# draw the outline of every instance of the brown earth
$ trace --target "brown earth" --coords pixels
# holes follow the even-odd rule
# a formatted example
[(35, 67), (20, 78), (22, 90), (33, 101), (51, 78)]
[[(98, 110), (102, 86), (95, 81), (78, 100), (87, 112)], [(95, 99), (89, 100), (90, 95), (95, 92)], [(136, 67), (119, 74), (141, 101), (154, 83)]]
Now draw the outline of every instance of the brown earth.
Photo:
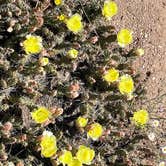
[(166, 11), (166, 0), (126, 0), (124, 1), (120, 0), (116, 0), (117, 4), (118, 2), (119, 10), (118, 15), (114, 17), (113, 21), (112, 21), (115, 26), (119, 29), (124, 28), (128, 28), (132, 30), (134, 35), (134, 43), (136, 46), (144, 48), (145, 52), (144, 56), (140, 57), (135, 61), (134, 65), (137, 71), (141, 73), (143, 83), (147, 91), (147, 99), (149, 100), (157, 98), (162, 98), (162, 101), (157, 104), (158, 107), (165, 109), (166, 97), (164, 94), (166, 94), (166, 74), (165, 76), (166, 68)]
[(118, 29), (122, 28), (122, 27), (131, 29), (134, 33), (135, 42), (136, 46), (143, 47), (145, 51), (145, 55), (139, 58), (135, 63), (136, 68), (140, 72), (144, 79), (149, 76), (146, 80), (146, 87), (148, 91), (147, 97), (150, 99), (166, 93), (166, 78), (165, 74), (166, 70), (166, 17), (166, 0), (127, 0), (123, 1), (121, 0), (117, 0), (119, 7), (119, 13), (114, 19), (115, 24)]
[(147, 91), (146, 97), (148, 98), (144, 101), (138, 107), (147, 108), (150, 113), (151, 118), (159, 119), (160, 123), (161, 130), (160, 131), (161, 135), (157, 139), (156, 147), (160, 152), (160, 146), (166, 146), (165, 136), (166, 126), (166, 1), (164, 0), (115, 0), (118, 4), (119, 8), (119, 12), (117, 16), (115, 16), (112, 22), (119, 30), (122, 28), (128, 28), (132, 30), (134, 34), (134, 42), (135, 46), (142, 47), (145, 51), (145, 55), (139, 58), (135, 61), (134, 66), (141, 75), (141, 79)]

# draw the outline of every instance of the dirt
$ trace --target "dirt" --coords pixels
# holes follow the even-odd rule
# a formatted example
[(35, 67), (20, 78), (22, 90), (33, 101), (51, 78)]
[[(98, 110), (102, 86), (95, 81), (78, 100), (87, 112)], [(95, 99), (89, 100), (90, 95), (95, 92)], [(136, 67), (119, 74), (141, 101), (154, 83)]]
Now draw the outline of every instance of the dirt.
[(137, 72), (141, 73), (141, 79), (147, 91), (146, 97), (147, 99), (143, 101), (140, 107), (147, 108), (150, 113), (151, 118), (159, 119), (161, 129), (159, 138), (157, 138), (156, 148), (159, 149), (160, 146), (165, 146), (166, 144), (164, 137), (166, 129), (166, 119), (165, 121), (166, 113), (166, 73), (166, 28), (166, 0), (124, 0), (126, 1), (119, 0), (115, 0), (118, 4), (119, 8), (119, 12), (117, 16), (115, 16), (112, 22), (119, 30), (122, 28), (128, 28), (133, 31), (134, 39), (134, 45), (143, 48), (145, 52), (144, 56), (140, 57), (135, 61), (134, 66)]
[[(134, 41), (135, 45), (144, 48), (145, 52), (144, 56), (139, 58), (135, 63), (135, 68), (141, 72), (144, 80), (146, 76), (150, 76), (149, 77), (146, 82), (146, 86), (148, 90), (147, 98), (153, 98), (158, 96), (166, 91), (166, 79), (165, 75), (166, 69), (166, 46), (165, 48), (166, 40), (166, 2), (163, 0), (128, 0), (124, 1), (116, 0), (119, 5), (119, 14), (115, 17), (113, 21), (119, 29), (123, 27), (128, 28), (132, 30), (134, 34)], [(118, 23), (117, 20), (121, 20)]]
[(117, 0), (119, 8), (119, 12), (117, 16), (115, 16), (112, 22), (118, 29), (125, 28), (130, 28), (133, 32), (134, 38), (134, 42), (135, 46), (144, 48), (145, 52), (144, 56), (140, 57), (135, 61), (134, 66), (137, 71), (141, 73), (143, 83), (145, 84), (145, 88), (147, 91), (147, 96), (148, 100), (154, 98), (159, 98), (162, 96), (162, 101), (160, 107), (166, 107), (163, 105), (166, 101), (166, 97), (162, 95), (166, 93), (166, 78), (165, 74), (166, 70), (166, 46), (165, 48), (166, 42), (166, 4), (165, 0), (124, 0), (126, 1)]

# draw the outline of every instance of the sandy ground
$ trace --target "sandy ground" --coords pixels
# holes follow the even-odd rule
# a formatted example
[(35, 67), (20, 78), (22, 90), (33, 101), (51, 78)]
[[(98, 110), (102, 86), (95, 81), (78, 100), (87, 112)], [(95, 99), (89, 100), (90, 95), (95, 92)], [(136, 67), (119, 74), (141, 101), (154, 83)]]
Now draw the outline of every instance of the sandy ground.
[(140, 47), (144, 48), (145, 52), (144, 56), (140, 57), (135, 61), (134, 66), (141, 75), (141, 79), (147, 91), (146, 95), (147, 99), (140, 104), (140, 107), (148, 109), (150, 113), (151, 119), (156, 118), (160, 120), (160, 127), (161, 131), (158, 140), (155, 144), (157, 149), (162, 146), (166, 146), (165, 134), (166, 128), (166, 1), (164, 0), (116, 0), (119, 6), (119, 14), (113, 18), (113, 23), (118, 29), (124, 28), (128, 28), (133, 30), (134, 36), (134, 45)]
[[(141, 73), (142, 79), (144, 83), (147, 90), (147, 96), (148, 100), (154, 98), (159, 97), (166, 93), (166, 48), (166, 1), (164, 0), (124, 0), (126, 1), (120, 0), (116, 0), (119, 7), (119, 11), (118, 15), (114, 17), (113, 24), (115, 24), (118, 29), (124, 28), (128, 28), (134, 31), (134, 42), (136, 46), (144, 48), (146, 54), (142, 57), (138, 58), (134, 65), (137, 71)], [(160, 107), (164, 108), (165, 107), (164, 103), (166, 103), (166, 96), (163, 96), (161, 101), (157, 105), (158, 109)]]

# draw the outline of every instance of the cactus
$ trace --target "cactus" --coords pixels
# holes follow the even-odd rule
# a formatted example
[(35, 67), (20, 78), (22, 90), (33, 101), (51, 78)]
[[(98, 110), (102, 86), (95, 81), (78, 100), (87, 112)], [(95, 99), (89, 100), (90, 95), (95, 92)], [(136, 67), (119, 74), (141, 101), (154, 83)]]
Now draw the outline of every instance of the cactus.
[[(0, 113), (2, 121), (1, 124), (0, 138), (2, 142), (0, 145), (0, 161), (4, 165), (14, 164), (18, 166), (26, 165), (30, 166), (35, 164), (48, 166), (57, 164), (57, 157), (63, 149), (70, 149), (74, 155), (80, 144), (89, 145), (95, 150), (96, 156), (92, 164), (96, 165), (115, 165), (119, 162), (127, 162), (130, 151), (128, 147), (131, 146), (133, 139), (136, 135), (135, 127), (130, 124), (130, 118), (134, 109), (134, 101), (140, 99), (144, 93), (143, 88), (140, 84), (138, 75), (132, 65), (132, 63), (138, 53), (137, 48), (121, 48), (117, 43), (117, 31), (115, 27), (111, 26), (111, 22), (102, 16), (101, 8), (105, 1), (82, 1), (84, 0), (77, 1), (65, 0), (62, 5), (56, 5), (53, 0), (34, 1), (18, 0), (9, 0), (0, 2), (0, 43), (2, 43), (0, 49)], [(111, 68), (115, 68), (119, 71), (120, 75), (130, 75), (135, 83), (135, 90), (131, 96), (121, 94), (118, 88), (119, 79), (110, 83), (103, 79), (104, 74)], [(41, 152), (40, 141), (43, 133), (46, 129), (50, 131), (57, 137), (58, 154), (49, 159), (41, 156)], [(75, 34), (67, 29), (66, 22), (59, 19), (60, 15), (63, 14), (69, 19), (75, 12), (82, 16), (83, 28), (82, 32)], [(29, 34), (42, 37), (42, 49), (39, 53), (29, 55), (25, 53), (24, 42)], [(32, 111), (41, 107), (48, 108), (52, 117), (45, 118), (48, 120), (41, 124), (35, 123), (31, 116)], [(95, 141), (88, 138), (86, 133), (95, 121), (100, 123), (103, 128), (103, 133), (101, 137)], [(88, 124), (84, 129), (77, 126), (76, 121), (79, 116), (85, 116), (88, 120)], [(68, 55), (68, 50), (76, 50), (78, 55)], [(10, 129), (7, 127), (7, 123), (13, 125)], [(42, 58), (48, 62), (46, 63), (41, 62)]]

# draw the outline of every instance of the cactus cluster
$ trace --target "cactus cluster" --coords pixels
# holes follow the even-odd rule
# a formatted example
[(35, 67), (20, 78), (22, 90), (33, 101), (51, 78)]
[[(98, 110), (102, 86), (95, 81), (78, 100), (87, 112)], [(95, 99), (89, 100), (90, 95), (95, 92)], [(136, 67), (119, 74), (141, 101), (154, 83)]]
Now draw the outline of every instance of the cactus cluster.
[[(0, 128), (0, 165), (7, 166), (31, 166), (39, 165), (48, 166), (61, 164), (59, 159), (63, 151), (67, 150), (71, 152), (73, 156), (77, 156), (77, 151), (80, 145), (85, 148), (80, 153), (86, 153), (89, 155), (93, 152), (93, 157), (80, 160), (92, 161), (84, 163), (96, 166), (117, 165), (139, 165), (140, 161), (136, 158), (132, 157), (140, 140), (146, 137), (145, 128), (137, 126), (132, 123), (133, 112), (135, 111), (134, 102), (143, 96), (144, 91), (139, 82), (139, 77), (132, 65), (133, 60), (144, 53), (142, 49), (132, 48), (127, 47), (123, 48), (124, 44), (132, 42), (132, 37), (129, 31), (125, 30), (118, 33), (117, 29), (111, 25), (111, 21), (108, 17), (113, 16), (118, 11), (115, 2), (99, 0), (93, 0), (89, 1), (85, 0), (67, 0), (63, 1), (45, 0), (40, 1), (36, 0), (2, 0), (0, 3), (0, 117), (1, 121)], [(44, 143), (43, 133), (47, 130), (53, 134), (49, 141)], [(69, 166), (76, 165), (83, 165), (84, 161), (80, 162), (79, 158), (74, 158), (72, 163), (65, 163)], [(35, 37), (40, 37), (42, 41), (41, 48), (36, 44)], [(110, 7), (114, 7), (113, 13), (108, 13)], [(75, 27), (72, 21), (81, 22)], [(123, 39), (125, 35), (129, 36), (123, 44)], [(74, 20), (69, 20), (76, 13)], [(27, 42), (34, 43), (29, 47)], [(29, 42), (27, 36), (32, 37)], [(142, 114), (136, 119), (142, 118)], [(55, 145), (57, 149), (52, 149)], [(55, 136), (56, 143), (53, 141)], [(120, 84), (123, 79), (126, 80)], [(63, 158), (64, 162), (68, 161)]]

